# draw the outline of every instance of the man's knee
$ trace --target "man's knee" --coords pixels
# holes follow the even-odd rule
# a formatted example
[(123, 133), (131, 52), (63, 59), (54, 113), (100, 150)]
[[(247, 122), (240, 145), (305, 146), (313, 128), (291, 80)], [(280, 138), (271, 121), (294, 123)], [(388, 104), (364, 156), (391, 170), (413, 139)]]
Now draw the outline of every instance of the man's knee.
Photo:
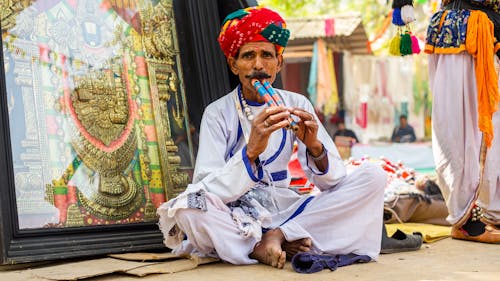
[(366, 162), (361, 165), (362, 170), (364, 175), (368, 181), (372, 183), (372, 188), (373, 188), (379, 191), (383, 191), (385, 189), (387, 182), (387, 175), (380, 165), (373, 163)]
[(177, 210), (175, 214), (175, 221), (184, 225), (186, 223), (196, 222), (196, 224), (199, 224), (205, 221), (202, 217), (207, 213), (201, 210), (197, 209), (185, 208), (187, 209), (181, 209)]

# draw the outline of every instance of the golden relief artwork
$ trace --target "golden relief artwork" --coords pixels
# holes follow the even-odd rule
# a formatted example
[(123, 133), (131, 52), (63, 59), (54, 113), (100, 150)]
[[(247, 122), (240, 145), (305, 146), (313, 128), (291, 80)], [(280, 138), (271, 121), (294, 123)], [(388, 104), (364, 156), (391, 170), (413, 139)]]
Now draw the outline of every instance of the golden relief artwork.
[(130, 115), (130, 111), (127, 98), (127, 94), (123, 86), (123, 82), (121, 76), (121, 70), (109, 71), (93, 73), (89, 73), (92, 78), (84, 78), (74, 77), (75, 89), (71, 96), (72, 103), (77, 114), (77, 117), (84, 127), (88, 129), (91, 135), (99, 138), (104, 144), (108, 145), (120, 136), (126, 125)]
[[(114, 69), (102, 72), (90, 73), (84, 78), (74, 77), (75, 87), (70, 96), (70, 104), (73, 108), (75, 122), (79, 130), (71, 142), (78, 156), (87, 167), (99, 174), (99, 182), (98, 189), (89, 200), (82, 193), (78, 193), (79, 201), (87, 208), (98, 214), (104, 214), (108, 217), (122, 218), (127, 216), (140, 206), (142, 199), (139, 195), (139, 188), (132, 178), (130, 174), (126, 175), (122, 174), (132, 160), (137, 147), (137, 140), (134, 127), (132, 126), (134, 109), (128, 98), (122, 79), (122, 73), (118, 63), (112, 64)], [(98, 147), (102, 143), (103, 147), (110, 147), (112, 143), (120, 140), (124, 142), (109, 152)]]
[(0, 20), (2, 24), (2, 29), (5, 30), (9, 29), (15, 26), (16, 22), (16, 16), (21, 12), (33, 2), (33, 0), (0, 0)]
[[(188, 185), (189, 175), (181, 170), (181, 162), (193, 163), (192, 148), (190, 155), (183, 152), (191, 143), (189, 137), (186, 143), (175, 142), (175, 135), (182, 133), (188, 134), (188, 124), (173, 11), (172, 0), (148, 1), (102, 1), (98, 0), (76, 1), (12, 1), (0, 0), (4, 60), (10, 63), (6, 71), (7, 93), (14, 105), (9, 111), (16, 190), (20, 228), (65, 227), (135, 223), (156, 220), (156, 207), (183, 190)], [(36, 179), (31, 181), (21, 180), (27, 178)]]

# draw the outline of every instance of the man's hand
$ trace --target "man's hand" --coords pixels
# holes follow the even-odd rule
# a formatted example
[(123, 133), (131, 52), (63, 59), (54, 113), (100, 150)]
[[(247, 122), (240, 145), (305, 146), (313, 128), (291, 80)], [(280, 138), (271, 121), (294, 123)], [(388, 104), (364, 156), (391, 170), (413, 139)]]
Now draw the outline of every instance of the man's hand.
[(273, 106), (266, 109), (259, 114), (253, 121), (251, 130), (247, 146), (247, 155), (250, 161), (252, 162), (266, 149), (268, 142), (270, 136), (274, 131), (279, 130), (285, 127), (289, 124), (288, 118), (290, 117), (290, 113), (287, 108), (280, 106)]
[(307, 148), (312, 156), (315, 157), (319, 156), (323, 151), (323, 146), (321, 142), (317, 139), (318, 125), (314, 115), (302, 109), (296, 108), (290, 109), (290, 113), (300, 118), (300, 121), (296, 124), (298, 125), (298, 129), (295, 133), (298, 138)]

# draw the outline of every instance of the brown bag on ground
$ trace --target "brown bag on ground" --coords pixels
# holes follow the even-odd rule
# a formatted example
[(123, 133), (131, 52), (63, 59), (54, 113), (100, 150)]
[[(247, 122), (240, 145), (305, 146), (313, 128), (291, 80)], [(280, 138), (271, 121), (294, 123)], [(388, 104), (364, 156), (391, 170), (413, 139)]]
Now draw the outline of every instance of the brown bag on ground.
[(424, 223), (440, 225), (451, 225), (445, 220), (448, 215), (448, 211), (444, 200), (443, 200), (441, 195), (432, 195), (412, 193), (410, 194), (402, 194), (398, 196), (393, 200), (385, 203), (384, 210), (384, 223), (403, 223), (407, 222)]

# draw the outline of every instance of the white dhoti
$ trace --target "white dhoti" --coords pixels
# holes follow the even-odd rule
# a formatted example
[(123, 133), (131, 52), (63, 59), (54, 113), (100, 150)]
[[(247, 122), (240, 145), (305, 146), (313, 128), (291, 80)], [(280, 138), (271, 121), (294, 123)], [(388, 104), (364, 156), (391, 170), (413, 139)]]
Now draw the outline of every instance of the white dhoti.
[[(454, 55), (444, 55), (434, 54), (429, 56), (429, 66), (430, 88), (433, 95), (432, 122), (432, 137), (434, 158), (438, 177), (438, 183), (444, 195), (449, 212), (448, 221), (453, 224), (459, 222), (466, 214), (473, 203), (483, 208), (485, 216), (491, 220), (500, 223), (500, 115), (498, 111), (493, 115), (494, 137), (491, 147), (487, 150), (484, 171), (481, 171), (480, 160), (482, 134), (478, 127), (478, 103), (474, 61), (473, 57), (465, 52)], [(481, 172), (483, 172), (483, 178), (480, 184)]]
[[(312, 252), (317, 253), (342, 254), (354, 253), (361, 255), (367, 255), (374, 259), (378, 257), (381, 244), (383, 205), (383, 195), (386, 184), (386, 174), (379, 166), (369, 163), (365, 163), (348, 175), (334, 188), (320, 193), (311, 200), (299, 215), (279, 226), (287, 241), (292, 241), (303, 238), (310, 238), (312, 242)], [(175, 221), (187, 236), (189, 242), (193, 247), (178, 248), (176, 252), (189, 251), (193, 248), (204, 254), (217, 256), (223, 260), (235, 264), (252, 264), (258, 262), (248, 256), (258, 241), (252, 237), (243, 238), (239, 233), (239, 229), (233, 220), (228, 207), (215, 195), (207, 192), (207, 211), (195, 209), (179, 209), (174, 216)], [(292, 213), (296, 210), (284, 210), (285, 213)]]

